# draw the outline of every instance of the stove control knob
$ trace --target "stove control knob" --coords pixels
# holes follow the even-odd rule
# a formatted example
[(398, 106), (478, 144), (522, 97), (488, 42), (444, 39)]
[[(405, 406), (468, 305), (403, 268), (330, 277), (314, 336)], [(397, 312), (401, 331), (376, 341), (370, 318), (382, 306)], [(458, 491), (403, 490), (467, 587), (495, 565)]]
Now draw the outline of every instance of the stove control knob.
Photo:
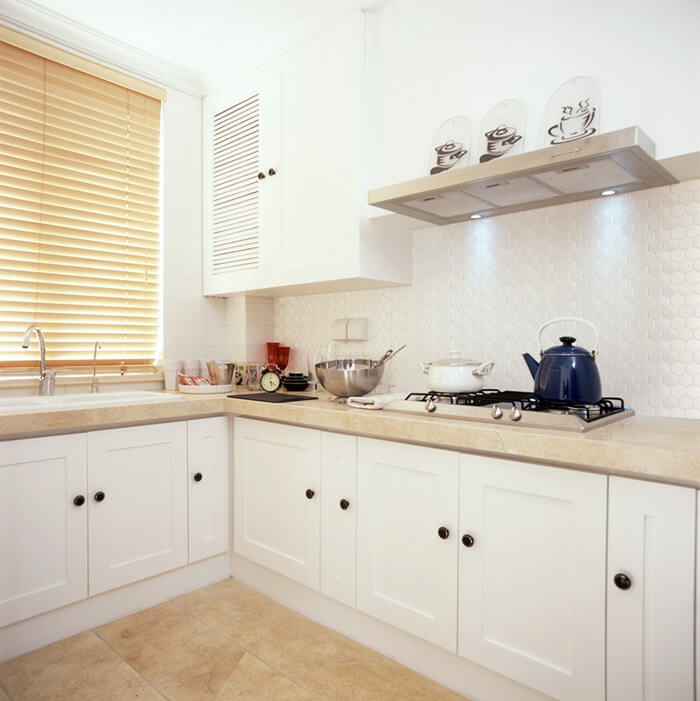
[(494, 419), (498, 419), (502, 418), (503, 414), (502, 410), (498, 405), (494, 405), (491, 410), (491, 417)]
[(426, 405), (426, 408), (427, 412), (431, 413), (435, 412), (437, 407), (435, 399), (437, 399), (433, 396), (430, 396)]
[(522, 416), (520, 409), (515, 405), (513, 405), (513, 406), (509, 413), (509, 418), (513, 421), (517, 421), (521, 420)]

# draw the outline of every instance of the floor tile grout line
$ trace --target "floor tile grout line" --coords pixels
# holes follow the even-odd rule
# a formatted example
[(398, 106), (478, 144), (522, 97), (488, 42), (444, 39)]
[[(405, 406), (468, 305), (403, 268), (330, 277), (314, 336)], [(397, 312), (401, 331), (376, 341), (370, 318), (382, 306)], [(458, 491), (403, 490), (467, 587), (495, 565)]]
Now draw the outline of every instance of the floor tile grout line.
[[(311, 693), (321, 699), (325, 698), (302, 684), (287, 673), (281, 670), (269, 661), (265, 659), (240, 643), (233, 638), (214, 627), (207, 622), (188, 610), (183, 606), (175, 604), (181, 610), (213, 631), (243, 650), (256, 659), (262, 662), (297, 686)], [(223, 684), (214, 698), (215, 701), (223, 688)], [(226, 681), (228, 680), (235, 670), (235, 666), (234, 668)], [(332, 667), (339, 666), (347, 666), (345, 665), (335, 665)], [(240, 658), (236, 666), (240, 663)], [(347, 663), (348, 665), (357, 663)]]
[(118, 657), (126, 664), (151, 688), (160, 696), (168, 701), (170, 701), (169, 697), (162, 692), (144, 677), (142, 673), (137, 669), (127, 660), (124, 657), (115, 647), (100, 635), (96, 628), (91, 630), (96, 636), (100, 640), (112, 650), (113, 650)]
[(0, 678), (0, 689), (2, 689), (5, 693), (10, 701), (13, 701), (14, 698), (10, 693), (7, 688), (4, 684)]

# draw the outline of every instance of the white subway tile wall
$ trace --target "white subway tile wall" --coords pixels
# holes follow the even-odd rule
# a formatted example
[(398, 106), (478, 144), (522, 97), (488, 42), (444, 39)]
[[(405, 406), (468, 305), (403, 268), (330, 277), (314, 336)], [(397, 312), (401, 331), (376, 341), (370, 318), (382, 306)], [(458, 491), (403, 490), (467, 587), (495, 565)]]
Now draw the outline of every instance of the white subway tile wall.
[[(576, 316), (590, 319), (601, 331), (599, 362), (604, 394), (623, 397), (639, 414), (700, 418), (700, 179), (673, 186), (504, 216), (494, 219), (413, 231), (413, 285), (409, 287), (279, 298), (274, 303), (275, 339), (293, 346), (297, 354), (317, 357), (330, 338), (331, 322), (337, 317), (369, 317), (369, 342), (336, 344), (337, 355), (378, 356), (384, 349), (405, 343), (409, 346), (395, 358), (379, 391), (428, 389), (427, 377), (419, 372), (418, 361), (446, 357), (449, 350), (461, 349), (465, 356), (478, 360), (494, 359), (496, 366), (486, 386), (530, 390), (533, 383), (521, 355), (525, 350), (536, 356), (536, 332), (541, 323), (557, 316)], [(578, 344), (591, 349), (594, 334), (583, 325), (563, 324), (545, 331), (544, 347), (557, 344), (559, 335), (575, 334)]]

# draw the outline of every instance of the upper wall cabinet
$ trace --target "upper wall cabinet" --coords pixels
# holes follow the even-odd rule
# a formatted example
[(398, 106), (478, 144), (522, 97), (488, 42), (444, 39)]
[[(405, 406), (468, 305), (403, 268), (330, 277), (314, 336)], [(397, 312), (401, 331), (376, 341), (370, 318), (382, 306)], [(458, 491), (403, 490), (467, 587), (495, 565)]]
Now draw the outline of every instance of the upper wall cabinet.
[(204, 294), (219, 295), (255, 292), (272, 295), (405, 284), (410, 283), (410, 251), (390, 217), (369, 221), (365, 218), (366, 178), (365, 19), (363, 13), (356, 13), (269, 65), (228, 87), (209, 95), (204, 102)]

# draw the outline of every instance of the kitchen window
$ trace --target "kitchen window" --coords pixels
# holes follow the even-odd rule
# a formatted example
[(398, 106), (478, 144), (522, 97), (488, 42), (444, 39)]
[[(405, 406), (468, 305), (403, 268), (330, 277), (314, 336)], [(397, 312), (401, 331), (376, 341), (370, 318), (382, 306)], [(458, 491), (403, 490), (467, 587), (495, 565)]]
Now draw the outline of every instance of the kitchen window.
[(43, 329), (49, 366), (80, 366), (91, 362), (95, 341), (102, 343), (97, 362), (103, 365), (151, 365), (156, 358), (160, 315), (160, 268), (159, 183), (161, 89), (78, 57), (0, 26), (0, 366), (35, 366), (37, 353), (21, 349), (22, 335), (30, 323)]

